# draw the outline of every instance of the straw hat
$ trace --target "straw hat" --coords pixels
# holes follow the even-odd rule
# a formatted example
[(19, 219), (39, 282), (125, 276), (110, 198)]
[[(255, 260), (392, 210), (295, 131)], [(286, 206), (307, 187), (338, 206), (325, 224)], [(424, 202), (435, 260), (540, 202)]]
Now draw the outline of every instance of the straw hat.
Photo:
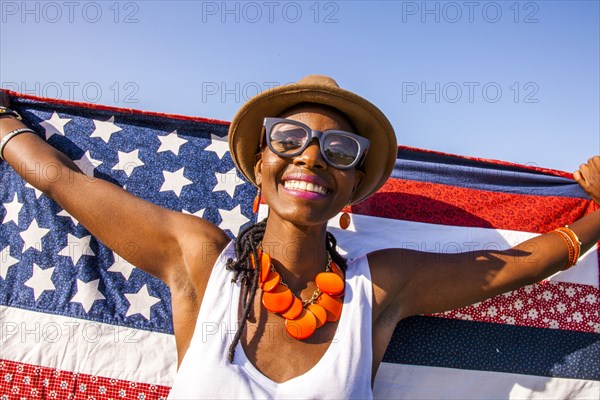
[(285, 110), (297, 104), (307, 102), (327, 105), (339, 110), (349, 118), (356, 129), (358, 134), (370, 140), (370, 147), (363, 165), (365, 177), (353, 196), (351, 204), (357, 203), (377, 191), (386, 181), (390, 175), (395, 164), (397, 149), (396, 137), (392, 126), (383, 113), (374, 105), (365, 99), (349, 91), (343, 89), (330, 77), (318, 75), (309, 75), (295, 83), (277, 87), (256, 95), (244, 104), (235, 116), (229, 128), (229, 144), (231, 155), (236, 166), (249, 181), (256, 185), (254, 170), (254, 155), (260, 151), (259, 144), (264, 117), (277, 117)]

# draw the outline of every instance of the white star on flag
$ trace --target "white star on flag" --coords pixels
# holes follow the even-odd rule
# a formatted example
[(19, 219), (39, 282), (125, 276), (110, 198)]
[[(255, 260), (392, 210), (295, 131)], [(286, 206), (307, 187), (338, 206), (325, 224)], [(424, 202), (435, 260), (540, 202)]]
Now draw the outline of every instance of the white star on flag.
[(55, 286), (51, 279), (52, 275), (54, 271), (55, 267), (51, 267), (46, 269), (43, 269), (34, 263), (33, 266), (33, 272), (32, 277), (23, 284), (28, 287), (33, 289), (34, 293), (34, 299), (37, 301), (43, 292), (47, 290), (56, 290)]
[(223, 158), (224, 155), (229, 151), (227, 137), (223, 138), (213, 134), (211, 134), (211, 143), (204, 149), (207, 151), (211, 151), (216, 153), (219, 159)]
[(79, 159), (73, 161), (83, 173), (88, 176), (94, 177), (94, 172), (95, 168), (102, 164), (102, 161), (94, 159), (91, 155), (90, 150), (87, 150), (83, 156)]
[(106, 121), (92, 120), (96, 128), (90, 137), (100, 137), (104, 142), (108, 143), (113, 134), (122, 130), (123, 129), (114, 124), (114, 116)]
[(47, 140), (55, 134), (65, 135), (64, 126), (72, 119), (66, 118), (60, 118), (56, 112), (54, 112), (51, 118), (47, 120), (41, 122), (40, 124), (45, 130), (45, 136)]
[(114, 259), (114, 263), (108, 268), (107, 272), (121, 273), (127, 281), (136, 267), (115, 253), (113, 251)]
[(184, 169), (183, 167), (175, 172), (163, 171), (164, 181), (160, 189), (160, 192), (171, 190), (179, 197), (181, 193), (183, 187), (193, 183), (192, 181), (184, 177)]
[(8, 268), (18, 263), (20, 261), (10, 256), (10, 246), (6, 246), (0, 253), (0, 276), (2, 279), (6, 279)]
[(214, 192), (221, 191), (226, 191), (232, 199), (234, 197), (235, 189), (239, 186), (244, 184), (242, 180), (237, 176), (236, 169), (232, 168), (229, 172), (223, 173), (216, 172), (215, 176), (217, 179), (217, 183), (213, 190)]
[(22, 252), (24, 252), (30, 248), (33, 248), (37, 250), (41, 251), (42, 247), (42, 238), (51, 230), (49, 229), (40, 227), (38, 224), (36, 219), (33, 219), (29, 226), (26, 230), (19, 233), (24, 242), (24, 246)]
[(79, 279), (77, 281), (77, 292), (69, 302), (77, 302), (81, 304), (86, 313), (88, 313), (96, 300), (101, 300), (106, 299), (98, 289), (99, 279), (94, 280), (89, 282), (85, 282)]
[(64, 209), (62, 210), (56, 214), (57, 216), (66, 217), (70, 218), (72, 221), (74, 225), (76, 225), (80, 222), (76, 219), (70, 214), (65, 210)]
[(184, 209), (181, 211), (185, 214), (193, 215), (199, 217), (199, 218), (203, 218), (203, 215), (206, 209), (204, 208), (205, 209), (201, 209), (193, 213), (190, 212)]
[(227, 210), (219, 209), (219, 213), (223, 221), (218, 225), (222, 230), (229, 229), (236, 237), (238, 234), (241, 226), (248, 222), (250, 220), (242, 214), (240, 205), (238, 205), (231, 210)]
[(3, 224), (13, 221), (18, 226), (18, 222), (19, 214), (23, 205), (23, 204), (18, 202), (17, 195), (15, 192), (12, 202), (6, 203), (2, 203), (7, 212), (3, 220)]
[(176, 155), (178, 155), (180, 148), (183, 144), (187, 143), (188, 141), (179, 137), (176, 130), (165, 136), (158, 136), (158, 140), (162, 143), (157, 151), (157, 153), (169, 151)]
[(76, 265), (80, 259), (83, 255), (94, 256), (95, 254), (90, 247), (91, 235), (80, 238), (68, 233), (67, 246), (62, 249), (58, 254), (59, 255), (69, 257), (72, 259), (73, 265)]
[(119, 160), (116, 165), (111, 169), (116, 170), (120, 170), (124, 171), (127, 177), (131, 176), (133, 170), (137, 167), (145, 165), (139, 158), (139, 148), (128, 153), (124, 152), (118, 151), (118, 156)]
[(143, 285), (141, 289), (136, 293), (124, 293), (124, 295), (127, 299), (130, 305), (126, 314), (126, 317), (139, 313), (143, 316), (148, 320), (150, 319), (150, 308), (156, 303), (160, 302), (160, 299), (152, 296), (148, 293), (147, 285)]
[(26, 187), (30, 189), (34, 190), (34, 192), (37, 200), (38, 199), (39, 199), (43, 193), (42, 191), (32, 186), (31, 184), (27, 183), (26, 182), (25, 187)]

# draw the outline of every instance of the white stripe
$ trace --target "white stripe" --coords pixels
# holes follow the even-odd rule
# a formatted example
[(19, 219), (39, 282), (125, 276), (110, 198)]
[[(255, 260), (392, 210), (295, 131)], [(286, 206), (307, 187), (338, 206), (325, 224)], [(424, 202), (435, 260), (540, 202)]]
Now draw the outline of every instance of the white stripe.
[[(328, 229), (336, 238), (342, 253), (351, 258), (380, 249), (389, 248), (407, 248), (424, 251), (451, 253), (474, 250), (489, 249), (502, 250), (507, 249), (539, 234), (534, 233), (510, 230), (440, 225), (352, 214), (352, 221), (350, 227), (345, 231), (339, 228), (339, 216), (332, 219), (328, 225)], [(589, 285), (599, 288), (598, 275), (598, 250), (596, 244), (581, 257), (577, 265), (567, 271), (559, 272), (547, 280)], [(267, 216), (268, 206), (261, 205), (259, 213), (259, 220)]]
[(507, 373), (409, 365), (386, 363), (381, 363), (374, 384), (374, 398), (379, 399), (472, 399), (567, 399), (597, 399), (600, 392), (600, 382), (580, 379), (555, 378)]
[(7, 360), (80, 373), (144, 383), (171, 386), (176, 370), (177, 354), (173, 335), (152, 332), (91, 321), (37, 312), (4, 306), (0, 306), (0, 357)]

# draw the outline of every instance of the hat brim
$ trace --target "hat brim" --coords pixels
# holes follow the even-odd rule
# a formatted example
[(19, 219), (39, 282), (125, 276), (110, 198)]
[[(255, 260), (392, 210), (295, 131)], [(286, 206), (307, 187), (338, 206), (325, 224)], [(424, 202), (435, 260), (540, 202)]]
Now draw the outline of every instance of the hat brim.
[(330, 106), (343, 112), (351, 121), (356, 129), (356, 133), (370, 140), (370, 147), (363, 166), (365, 177), (354, 193), (351, 204), (356, 204), (375, 192), (387, 181), (394, 167), (397, 153), (397, 145), (395, 133), (389, 121), (379, 109), (367, 100), (351, 92), (336, 86), (311, 83), (313, 84), (290, 84), (278, 87), (257, 95), (244, 104), (233, 119), (229, 129), (229, 145), (232, 158), (236, 166), (249, 181), (256, 186), (256, 178), (254, 172), (255, 155), (260, 151), (260, 138), (264, 117), (277, 117), (285, 110), (297, 104), (308, 102)]

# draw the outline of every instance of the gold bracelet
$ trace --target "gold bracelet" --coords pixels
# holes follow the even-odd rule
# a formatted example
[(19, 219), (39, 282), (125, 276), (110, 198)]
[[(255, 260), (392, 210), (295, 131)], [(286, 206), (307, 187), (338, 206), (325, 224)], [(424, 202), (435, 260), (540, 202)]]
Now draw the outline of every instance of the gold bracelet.
[(574, 261), (575, 264), (579, 258), (581, 254), (581, 244), (582, 244), (578, 237), (573, 230), (571, 230), (567, 224), (564, 228), (559, 228), (557, 229), (569, 236), (575, 248)]
[(567, 226), (563, 227), (559, 227), (552, 231), (561, 236), (567, 245), (568, 249), (568, 260), (566, 265), (564, 269), (570, 268), (576, 264), (581, 254), (581, 246), (582, 244), (577, 235)]
[(566, 270), (568, 269), (574, 265), (573, 260), (574, 259), (575, 247), (568, 235), (564, 233), (557, 229), (551, 231), (559, 236), (560, 236), (567, 246), (568, 254), (568, 259), (565, 266), (561, 269)]

